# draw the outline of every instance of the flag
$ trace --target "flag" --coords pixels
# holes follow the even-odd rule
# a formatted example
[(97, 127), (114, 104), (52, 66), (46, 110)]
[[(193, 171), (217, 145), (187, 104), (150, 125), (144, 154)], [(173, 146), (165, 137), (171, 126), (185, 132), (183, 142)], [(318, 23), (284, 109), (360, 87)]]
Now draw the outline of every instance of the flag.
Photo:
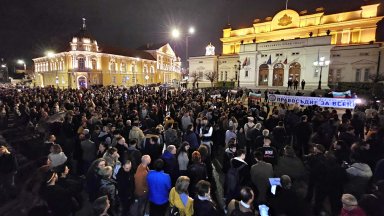
[(283, 63), (285, 64), (289, 63), (287, 61), (287, 56), (285, 60)]
[(272, 61), (271, 60), (271, 55), (270, 55), (268, 60), (267, 63), (269, 65), (271, 65)]

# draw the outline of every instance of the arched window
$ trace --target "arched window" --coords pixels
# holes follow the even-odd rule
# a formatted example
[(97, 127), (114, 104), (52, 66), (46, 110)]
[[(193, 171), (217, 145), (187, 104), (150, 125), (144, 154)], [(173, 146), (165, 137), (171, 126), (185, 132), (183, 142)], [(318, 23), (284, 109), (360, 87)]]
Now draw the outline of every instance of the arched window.
[(112, 72), (116, 71), (116, 65), (115, 60), (111, 60), (110, 63), (110, 71), (114, 71)]
[(78, 60), (78, 69), (85, 69), (85, 61), (84, 57), (79, 57)]
[(121, 64), (121, 72), (126, 72), (126, 64), (127, 63), (123, 62)]
[(97, 60), (93, 58), (91, 61), (92, 69), (95, 69), (93, 70), (97, 69)]

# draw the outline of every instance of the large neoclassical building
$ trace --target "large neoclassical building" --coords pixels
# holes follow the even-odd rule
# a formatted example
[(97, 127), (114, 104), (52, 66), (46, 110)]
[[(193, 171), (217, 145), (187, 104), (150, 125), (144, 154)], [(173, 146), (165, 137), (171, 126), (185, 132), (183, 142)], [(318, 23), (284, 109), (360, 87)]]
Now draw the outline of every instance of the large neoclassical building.
[[(313, 14), (306, 11), (297, 12), (289, 9), (278, 12), (275, 16), (262, 19), (255, 19), (253, 24), (250, 28), (232, 29), (230, 25), (224, 28), (222, 38), (223, 52), (218, 63), (218, 81), (228, 81), (228, 77), (240, 79), (240, 87), (256, 88), (259, 86), (272, 87), (287, 86), (288, 80), (305, 80), (307, 86), (317, 87), (321, 76), (322, 86), (324, 88), (337, 82), (370, 82), (369, 77), (378, 72), (384, 72), (384, 56), (382, 43), (376, 39), (379, 34), (384, 34), (384, 32), (378, 32), (377, 24), (384, 18), (378, 14), (379, 4), (363, 5), (359, 10), (349, 11), (333, 14), (327, 14), (324, 8), (318, 8)], [(226, 60), (238, 56), (237, 64), (228, 64)], [(323, 68), (313, 62), (323, 60)], [(329, 61), (329, 65), (324, 64)]]
[[(190, 68), (203, 74), (213, 70), (218, 72), (218, 82), (231, 82), (239, 83), (241, 87), (253, 88), (286, 87), (289, 80), (306, 80), (306, 86), (317, 88), (321, 76), (322, 89), (340, 82), (370, 82), (369, 76), (380, 71), (384, 74), (384, 55), (382, 43), (376, 40), (378, 34), (384, 35), (384, 32), (378, 32), (377, 23), (384, 18), (378, 14), (379, 4), (363, 5), (359, 10), (349, 11), (333, 14), (328, 14), (324, 8), (318, 8), (312, 13), (305, 11), (298, 12), (289, 9), (281, 11), (272, 17), (268, 17), (264, 19), (255, 19), (251, 27), (238, 29), (234, 29), (229, 25), (223, 29), (223, 35), (222, 39), (223, 53), (215, 58), (211, 56), (203, 56), (190, 58)], [(319, 64), (313, 65), (317, 61), (323, 62), (323, 67)]]
[(69, 50), (56, 53), (50, 53), (46, 56), (33, 59), (35, 71), (35, 86), (52, 86), (62, 88), (86, 88), (95, 85), (133, 86), (138, 84), (145, 85), (156, 83), (175, 83), (175, 81), (180, 81), (181, 73), (181, 62), (168, 43), (158, 45), (154, 48), (149, 46), (143, 50), (134, 50), (117, 48), (99, 47), (98, 43), (86, 30), (85, 20), (83, 20), (83, 25), (79, 32), (75, 34), (69, 44)]

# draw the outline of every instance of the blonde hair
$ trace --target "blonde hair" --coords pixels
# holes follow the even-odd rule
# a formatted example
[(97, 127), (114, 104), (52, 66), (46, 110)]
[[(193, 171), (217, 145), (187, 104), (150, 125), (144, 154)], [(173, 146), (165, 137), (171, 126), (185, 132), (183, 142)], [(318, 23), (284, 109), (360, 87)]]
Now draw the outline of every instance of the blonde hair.
[(188, 189), (190, 182), (190, 178), (186, 176), (180, 176), (177, 180), (175, 185), (175, 189), (177, 193), (182, 194), (180, 193), (184, 193), (188, 194)]
[(103, 177), (110, 177), (112, 176), (113, 168), (110, 166), (105, 166), (105, 167), (99, 170), (99, 174)]

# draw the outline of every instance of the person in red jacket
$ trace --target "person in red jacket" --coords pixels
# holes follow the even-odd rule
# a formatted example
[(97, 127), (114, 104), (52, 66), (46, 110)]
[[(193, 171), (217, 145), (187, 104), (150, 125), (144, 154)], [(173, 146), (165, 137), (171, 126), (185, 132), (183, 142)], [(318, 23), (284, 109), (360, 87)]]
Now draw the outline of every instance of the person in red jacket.
[(352, 195), (350, 194), (343, 194), (341, 201), (342, 201), (343, 206), (341, 210), (340, 216), (366, 216), (366, 214), (358, 205), (357, 199)]

